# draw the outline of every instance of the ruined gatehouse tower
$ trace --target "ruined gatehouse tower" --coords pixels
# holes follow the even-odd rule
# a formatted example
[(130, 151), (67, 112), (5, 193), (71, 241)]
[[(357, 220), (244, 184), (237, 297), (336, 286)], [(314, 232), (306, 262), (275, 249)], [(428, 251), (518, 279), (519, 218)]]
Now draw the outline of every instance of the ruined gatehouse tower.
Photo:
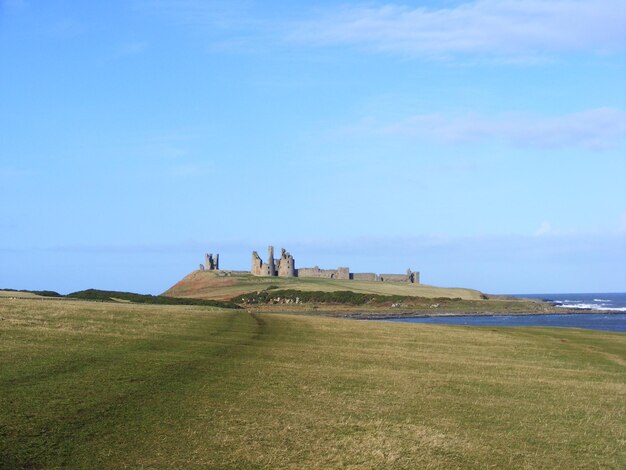
[(253, 251), (252, 256), (251, 274), (258, 276), (269, 276), (292, 277), (296, 277), (295, 262), (293, 256), (284, 249), (281, 249), (281, 257), (278, 259), (274, 259), (274, 250), (273, 246), (268, 246), (268, 257), (267, 262), (264, 263), (256, 251)]

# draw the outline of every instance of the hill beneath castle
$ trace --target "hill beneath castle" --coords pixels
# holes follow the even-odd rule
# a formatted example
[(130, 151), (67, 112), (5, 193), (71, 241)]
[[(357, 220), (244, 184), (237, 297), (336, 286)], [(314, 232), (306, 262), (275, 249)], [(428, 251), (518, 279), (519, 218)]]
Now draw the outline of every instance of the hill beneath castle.
[(392, 283), (369, 281), (304, 278), (260, 277), (249, 274), (224, 271), (193, 271), (161, 295), (182, 298), (188, 298), (222, 300), (232, 299), (240, 295), (273, 289), (289, 289), (308, 292), (317, 291), (327, 292), (350, 291), (357, 293), (432, 298), (459, 298), (465, 300), (479, 300), (483, 297), (480, 291), (462, 288), (442, 288), (419, 284), (401, 283)]

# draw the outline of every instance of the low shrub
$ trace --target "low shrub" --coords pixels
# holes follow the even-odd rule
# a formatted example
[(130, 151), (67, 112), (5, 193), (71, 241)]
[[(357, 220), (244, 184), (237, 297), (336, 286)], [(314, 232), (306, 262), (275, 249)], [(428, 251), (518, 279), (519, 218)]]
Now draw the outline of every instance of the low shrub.
[(370, 304), (396, 303), (417, 298), (402, 296), (389, 296), (377, 294), (372, 294), (358, 293), (350, 291), (335, 291), (331, 292), (315, 291), (303, 291), (287, 289), (285, 290), (268, 290), (240, 295), (231, 300), (244, 304), (292, 303), (296, 304), (307, 303), (338, 304), (359, 305)]

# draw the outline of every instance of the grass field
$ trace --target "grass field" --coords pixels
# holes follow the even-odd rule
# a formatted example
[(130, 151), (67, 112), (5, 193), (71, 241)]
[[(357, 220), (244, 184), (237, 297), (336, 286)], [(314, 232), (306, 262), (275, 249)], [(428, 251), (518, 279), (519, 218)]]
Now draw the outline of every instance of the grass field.
[(242, 294), (264, 290), (271, 286), (280, 289), (291, 289), (305, 291), (348, 291), (372, 294), (414, 296), (433, 298), (441, 297), (458, 298), (469, 300), (476, 300), (481, 299), (481, 293), (476, 290), (460, 288), (443, 288), (417, 284), (367, 281), (301, 278), (257, 277), (249, 274), (245, 275), (220, 276), (210, 271), (194, 271), (164, 293), (163, 295), (182, 298), (186, 297), (223, 300), (230, 299)]
[(27, 298), (34, 299), (41, 298), (41, 296), (33, 293), (31, 292), (9, 291), (4, 290), (0, 290), (0, 298)]
[(626, 334), (558, 329), (504, 329), (398, 324), (276, 314), (261, 314), (204, 307), (0, 299), (0, 465), (4, 468), (588, 468), (626, 468), (624, 413), (626, 400)]

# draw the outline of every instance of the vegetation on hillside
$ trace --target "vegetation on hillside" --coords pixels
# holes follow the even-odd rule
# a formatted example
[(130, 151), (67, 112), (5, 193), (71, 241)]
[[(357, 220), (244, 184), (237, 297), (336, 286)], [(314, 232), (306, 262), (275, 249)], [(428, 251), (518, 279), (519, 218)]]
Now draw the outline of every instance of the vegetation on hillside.
[[(326, 315), (359, 317), (363, 318), (409, 316), (419, 313), (432, 315), (441, 314), (498, 314), (525, 314), (554, 313), (557, 309), (548, 303), (518, 299), (511, 300), (503, 299), (492, 299), (472, 300), (444, 297), (436, 298), (412, 296), (369, 294), (349, 291), (304, 291), (289, 289), (277, 290), (269, 290), (240, 295), (231, 300), (243, 306), (264, 310), (278, 309), (295, 313), (312, 309)], [(562, 310), (558, 313), (568, 313)]]
[(29, 293), (45, 297), (62, 297), (62, 295), (57, 292), (53, 291), (45, 290), (21, 290), (6, 288), (2, 289), (0, 289), (0, 291), (6, 292), (10, 292)]
[(95, 289), (91, 289), (75, 292), (64, 296), (55, 291), (43, 290), (30, 290), (0, 289), (0, 293), (32, 294), (33, 296), (50, 297), (62, 299), (76, 299), (107, 302), (120, 301), (139, 303), (165, 305), (193, 305), (237, 309), (241, 307), (235, 303), (228, 301), (197, 299), (169, 297), (159, 295), (157, 296), (127, 292), (107, 291)]
[[(238, 296), (232, 300), (244, 304), (302, 304), (306, 303), (323, 304), (364, 305), (364, 304), (389, 305), (414, 302), (428, 302), (450, 300), (446, 298), (438, 299), (402, 296), (396, 295), (392, 296), (376, 294), (367, 294), (348, 291), (333, 291), (329, 292), (321, 291), (303, 291), (290, 289), (284, 290), (277, 290), (268, 288), (268, 290)], [(462, 300), (460, 298), (451, 300)]]
[(184, 298), (180, 298), (139, 294), (129, 292), (107, 291), (93, 289), (89, 289), (72, 293), (67, 295), (68, 298), (97, 301), (126, 301), (136, 303), (140, 303), (164, 305), (189, 305), (206, 306), (236, 309), (241, 308), (236, 303), (227, 301), (209, 300)]

